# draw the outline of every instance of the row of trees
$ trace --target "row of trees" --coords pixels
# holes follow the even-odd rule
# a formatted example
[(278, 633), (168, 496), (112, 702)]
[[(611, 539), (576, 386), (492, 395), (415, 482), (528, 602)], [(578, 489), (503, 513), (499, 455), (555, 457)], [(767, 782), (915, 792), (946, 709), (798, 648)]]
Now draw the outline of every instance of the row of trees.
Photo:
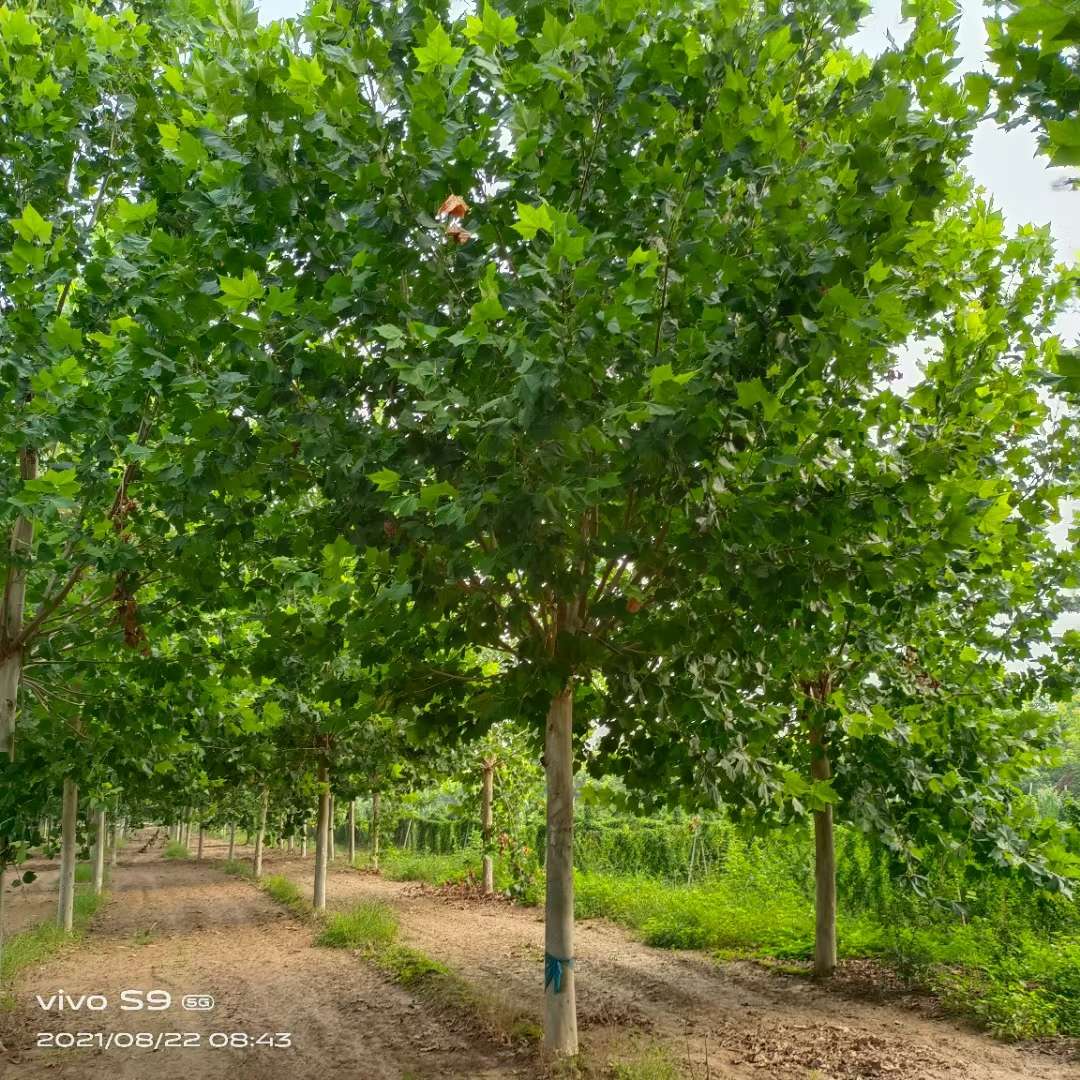
[(318, 797), (321, 898), (331, 786), (348, 801), (430, 762), (433, 748), (478, 737), (506, 716), (533, 725), (546, 771), (546, 1046), (576, 1052), (572, 850), (575, 745), (591, 740), (590, 767), (620, 775), (640, 799), (727, 806), (766, 821), (816, 816), (819, 975), (836, 964), (833, 815), (856, 822), (886, 845), (917, 884), (927, 848), (976, 851), (989, 867), (1022, 868), (1063, 889), (1075, 858), (1050, 825), (1018, 831), (1008, 816), (1016, 782), (1054, 740), (1053, 724), (1036, 703), (1068, 692), (1074, 639), (1054, 637), (1076, 573), (1049, 533), (1075, 483), (1073, 416), (1056, 395), (1073, 372), (1052, 326), (1075, 288), (1075, 273), (1054, 263), (1048, 231), (1024, 226), (1014, 236), (962, 168), (972, 132), (989, 108), (984, 82), (950, 80), (956, 41), (947, 0), (911, 3), (912, 34), (871, 61), (843, 45), (865, 8), (855, 0), (651, 3), (487, 4), (457, 22), (438, 0), (316, 1), (299, 20), (260, 26), (250, 5), (196, 0), (0, 7), (0, 385), (4, 399), (0, 523), (9, 538), (0, 629), (0, 740), (13, 752), (0, 792), (4, 860), (38, 841), (37, 823), (65, 779), (95, 794), (118, 791), (131, 817), (238, 800), (222, 820), (304, 813)]

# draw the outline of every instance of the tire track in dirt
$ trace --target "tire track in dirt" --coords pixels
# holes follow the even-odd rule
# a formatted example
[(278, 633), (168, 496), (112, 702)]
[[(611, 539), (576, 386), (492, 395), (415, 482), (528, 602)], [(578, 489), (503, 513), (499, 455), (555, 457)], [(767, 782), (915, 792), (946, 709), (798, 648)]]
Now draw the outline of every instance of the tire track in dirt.
[[(114, 870), (110, 902), (95, 918), (86, 943), (21, 976), (15, 987), (15, 1008), (0, 1011), (0, 1073), (24, 1080), (151, 1080), (190, 1080), (226, 1076), (233, 1080), (311, 1080), (342, 1077), (359, 1080), (528, 1077), (534, 1070), (508, 1049), (490, 1044), (454, 1026), (348, 953), (313, 947), (311, 928), (300, 924), (248, 881), (224, 875), (212, 857), (224, 854), (223, 846), (208, 842), (206, 863), (164, 861), (158, 852), (133, 855)], [(36, 1032), (110, 1032), (198, 1032), (204, 1045), (156, 1050), (133, 1048), (44, 1049), (36, 1046)], [(206, 1039), (210, 1032), (292, 1033), (289, 1048), (209, 1049)], [(61, 987), (69, 994), (106, 994), (111, 1007), (105, 1012), (42, 1011), (34, 995), (50, 995)], [(124, 989), (165, 989), (175, 1002), (166, 1012), (119, 1011), (119, 994)], [(217, 1004), (212, 1013), (184, 1012), (177, 1002), (188, 993), (213, 993)]]
[[(1031, 1050), (1005, 1045), (975, 1030), (889, 1003), (858, 1000), (742, 962), (719, 964), (703, 954), (650, 948), (603, 919), (578, 922), (575, 962), (579, 1015), (584, 1045), (596, 1061), (616, 1053), (636, 1036), (669, 1044), (675, 1057), (689, 1063), (703, 1077), (707, 1057), (714, 1075), (730, 1080), (805, 1080), (811, 1074), (822, 1080), (1063, 1080), (1080, 1078), (1080, 1066)], [(538, 911), (502, 903), (480, 903), (425, 893), (420, 887), (337, 866), (332, 869), (327, 898), (331, 907), (347, 906), (362, 899), (382, 899), (399, 912), (401, 940), (444, 962), (489, 993), (494, 989), (539, 1019), (542, 1012), (543, 923)], [(314, 861), (271, 853), (272, 872), (285, 874), (309, 891)]]

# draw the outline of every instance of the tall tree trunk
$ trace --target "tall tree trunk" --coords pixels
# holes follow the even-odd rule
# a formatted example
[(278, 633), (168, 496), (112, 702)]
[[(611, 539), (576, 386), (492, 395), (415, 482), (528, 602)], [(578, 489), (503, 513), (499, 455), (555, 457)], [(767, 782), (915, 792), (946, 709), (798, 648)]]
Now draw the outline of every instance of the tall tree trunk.
[[(17, 713), (19, 687), (23, 670), (24, 650), (13, 646), (23, 630), (27, 568), (25, 562), (31, 557), (33, 540), (33, 520), (20, 515), (12, 527), (9, 549), (11, 557), (24, 563), (13, 561), (9, 567), (0, 604), (0, 712), (0, 753), (7, 753), (13, 760), (15, 751), (15, 728)], [(20, 475), (23, 481), (34, 480), (37, 475), (37, 456), (34, 450), (28, 447), (21, 450), (19, 455)]]
[(325, 758), (320, 758), (318, 769), (319, 794), (316, 839), (313, 905), (316, 911), (326, 910), (326, 887), (329, 832), (330, 798), (328, 783), (328, 768)]
[(255, 840), (254, 863), (254, 876), (257, 881), (262, 877), (263, 849), (267, 817), (269, 793), (268, 788), (264, 786), (261, 797), (258, 827)]
[(67, 931), (71, 931), (73, 927), (75, 872), (77, 848), (76, 837), (78, 805), (78, 791), (76, 783), (71, 778), (65, 778), (63, 782), (61, 859), (59, 885), (58, 926)]
[[(4, 902), (4, 891), (6, 872), (6, 864), (0, 861), (0, 971), (3, 971), (4, 940), (5, 928), (4, 921), (5, 917)], [(6, 840), (0, 837), (0, 851), (6, 846)]]
[(371, 860), (373, 868), (378, 872), (379, 866), (379, 854), (380, 792), (376, 789), (372, 795), (372, 809), (371, 828), (372, 832), (371, 853)]
[(107, 817), (105, 809), (97, 809), (96, 814), (96, 821), (93, 874), (93, 890), (96, 895), (102, 895), (104, 883), (105, 853), (107, 841)]
[(333, 793), (329, 796), (328, 827), (328, 857), (331, 864), (336, 858), (336, 848), (335, 825), (336, 803)]
[[(816, 908), (814, 974), (815, 978), (827, 978), (834, 972), (837, 960), (836, 927), (836, 872), (832, 805), (814, 812)], [(812, 728), (810, 732), (811, 754), (811, 775), (814, 780), (828, 780), (832, 775), (823, 734), (820, 728)]]
[(118, 864), (118, 854), (119, 830), (117, 820), (114, 816), (111, 822), (110, 829), (110, 865), (115, 868)]
[(202, 820), (198, 824), (197, 847), (197, 852), (196, 859), (201, 862), (203, 858), (204, 846), (204, 826)]
[(545, 990), (544, 1045), (548, 1051), (561, 1055), (576, 1055), (578, 1048), (575, 984), (573, 962), (574, 898), (573, 869), (573, 759), (572, 744), (573, 688), (568, 686), (553, 697), (546, 722), (545, 750), (547, 801), (545, 931)]
[(232, 861), (234, 857), (235, 845), (236, 826), (234, 822), (230, 822), (228, 834), (228, 849), (227, 860)]
[(355, 798), (351, 798), (349, 802), (348, 811), (348, 820), (347, 824), (348, 832), (348, 855), (350, 867), (355, 864), (356, 852), (355, 815)]
[(484, 853), (483, 858), (483, 893), (490, 896), (494, 891), (493, 858), (491, 849), (493, 834), (493, 790), (495, 758), (485, 758), (483, 762), (481, 818)]
[(301, 842), (301, 857), (306, 859), (308, 852), (308, 823), (305, 821), (302, 827)]

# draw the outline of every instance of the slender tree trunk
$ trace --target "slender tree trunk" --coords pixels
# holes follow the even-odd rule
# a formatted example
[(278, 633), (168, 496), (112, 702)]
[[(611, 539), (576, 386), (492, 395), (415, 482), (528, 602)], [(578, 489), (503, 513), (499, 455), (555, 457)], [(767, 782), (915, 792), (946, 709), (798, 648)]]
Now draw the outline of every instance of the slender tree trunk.
[(378, 872), (379, 866), (379, 842), (380, 832), (379, 828), (380, 820), (380, 792), (376, 789), (372, 795), (372, 815), (371, 822), (372, 834), (371, 859), (373, 868)]
[(330, 798), (328, 783), (328, 770), (325, 758), (321, 758), (318, 767), (319, 796), (316, 838), (313, 905), (316, 911), (326, 910), (326, 887), (329, 832)]
[[(815, 978), (827, 978), (834, 972), (837, 960), (836, 927), (836, 872), (832, 805), (814, 812), (816, 909), (814, 973)], [(811, 775), (814, 780), (828, 780), (832, 774), (822, 731), (815, 727), (810, 731), (811, 753)]]
[(204, 826), (201, 820), (198, 824), (197, 845), (197, 852), (196, 859), (201, 862), (203, 858), (204, 846)]
[(573, 868), (573, 758), (572, 745), (573, 689), (569, 686), (553, 697), (546, 722), (545, 751), (547, 799), (545, 941), (545, 1000), (544, 1045), (548, 1051), (561, 1055), (576, 1055), (578, 1048), (575, 984), (573, 961), (574, 899)]
[[(0, 712), (0, 753), (7, 753), (13, 760), (15, 751), (15, 729), (19, 691), (24, 659), (23, 649), (13, 647), (23, 629), (27, 568), (24, 562), (30, 559), (33, 541), (33, 520), (20, 515), (13, 525), (8, 549), (15, 560), (9, 566), (0, 604)], [(25, 447), (19, 453), (20, 475), (23, 481), (34, 480), (37, 475), (37, 455), (33, 449)]]
[(227, 860), (232, 861), (234, 857), (235, 846), (236, 824), (230, 821), (228, 835), (228, 849)]
[(495, 758), (486, 758), (483, 762), (481, 818), (484, 851), (483, 860), (483, 893), (490, 896), (494, 891), (493, 858), (491, 848), (493, 833), (493, 790)]
[(302, 828), (301, 841), (301, 857), (306, 859), (308, 852), (308, 825), (305, 821)]
[[(5, 916), (4, 901), (4, 891), (6, 872), (6, 865), (0, 861), (0, 971), (3, 971), (4, 939), (5, 928), (4, 921)], [(6, 840), (0, 839), (0, 849), (6, 846)]]
[(63, 787), (62, 835), (59, 889), (58, 925), (67, 932), (73, 929), (73, 920), (76, 856), (77, 852), (76, 837), (78, 805), (78, 791), (76, 783), (71, 778), (64, 778)]
[(348, 855), (350, 867), (355, 864), (356, 852), (355, 811), (355, 798), (351, 798), (349, 802), (348, 811), (348, 820), (347, 824), (348, 832)]
[(254, 876), (257, 881), (262, 877), (263, 849), (268, 807), (268, 801), (269, 795), (268, 788), (264, 787), (262, 792), (259, 815), (259, 822), (255, 840), (254, 863)]
[(103, 892), (105, 865), (105, 852), (107, 841), (107, 817), (105, 809), (99, 809), (96, 813), (96, 825), (94, 851), (93, 880), (93, 888), (95, 895), (99, 895)]
[(110, 828), (110, 865), (115, 868), (118, 864), (118, 854), (119, 832), (117, 821), (115, 817), (112, 820)]
[(329, 860), (332, 864), (336, 858), (336, 848), (335, 825), (336, 803), (333, 794), (329, 795), (328, 840), (328, 853)]

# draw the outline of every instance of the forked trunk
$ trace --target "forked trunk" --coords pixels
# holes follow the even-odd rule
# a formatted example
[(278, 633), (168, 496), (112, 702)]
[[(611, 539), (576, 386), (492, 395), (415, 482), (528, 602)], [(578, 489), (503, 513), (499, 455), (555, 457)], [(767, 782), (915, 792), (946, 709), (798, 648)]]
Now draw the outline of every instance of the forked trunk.
[[(832, 806), (814, 812), (815, 850), (815, 883), (816, 889), (814, 978), (827, 978), (833, 974), (837, 960), (836, 927), (836, 872)], [(811, 775), (814, 780), (829, 780), (832, 774), (822, 731), (815, 728), (810, 732), (811, 752)]]
[(350, 867), (355, 863), (356, 855), (355, 814), (355, 797), (349, 800), (348, 813), (348, 855)]
[(230, 823), (228, 834), (228, 849), (227, 860), (232, 861), (234, 857), (236, 828), (235, 823)]
[(483, 858), (483, 893), (490, 896), (494, 891), (493, 857), (492, 853), (493, 825), (493, 787), (495, 760), (487, 757), (483, 763), (481, 821), (484, 853)]
[(330, 796), (328, 785), (328, 769), (325, 759), (321, 759), (318, 766), (319, 795), (316, 839), (313, 905), (316, 911), (326, 910), (326, 887), (329, 835)]
[(575, 985), (573, 961), (574, 897), (573, 872), (573, 767), (572, 742), (573, 689), (569, 686), (553, 697), (546, 722), (545, 751), (547, 798), (545, 931), (545, 991), (544, 1048), (558, 1055), (576, 1055), (578, 1048)]
[(380, 793), (377, 789), (372, 796), (372, 865), (376, 872), (379, 868), (379, 847), (380, 803)]
[(100, 808), (96, 813), (96, 824), (94, 849), (93, 888), (95, 895), (99, 895), (103, 892), (105, 860), (105, 852), (107, 841), (106, 811)]
[(65, 778), (63, 784), (61, 858), (59, 884), (58, 926), (67, 931), (71, 931), (73, 927), (75, 872), (76, 855), (77, 851), (76, 838), (78, 803), (78, 791), (76, 783), (71, 778)]
[(254, 862), (254, 876), (257, 881), (262, 877), (263, 851), (267, 817), (269, 792), (264, 786), (261, 798), (258, 827), (255, 839)]

